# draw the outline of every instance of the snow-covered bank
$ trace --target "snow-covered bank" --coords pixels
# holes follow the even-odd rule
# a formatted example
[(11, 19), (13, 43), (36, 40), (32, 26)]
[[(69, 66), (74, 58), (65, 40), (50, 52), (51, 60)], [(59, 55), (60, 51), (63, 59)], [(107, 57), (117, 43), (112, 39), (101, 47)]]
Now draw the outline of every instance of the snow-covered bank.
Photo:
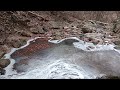
[[(114, 48), (115, 46), (116, 45), (112, 44), (98, 45), (100, 44), (96, 45), (92, 44), (94, 43), (85, 42), (81, 40), (76, 37), (68, 37), (70, 38), (66, 38), (61, 40), (49, 40), (49, 42), (57, 44), (62, 42), (67, 39), (74, 39), (80, 41), (78, 42), (74, 42), (73, 45), (77, 48), (81, 49), (85, 51), (99, 51), (104, 50), (102, 51), (107, 50), (114, 50), (118, 52), (119, 54), (120, 52), (120, 50), (118, 50)], [(89, 46), (92, 47), (94, 48), (88, 48)]]
[[(5, 68), (6, 70), (6, 74), (1, 76), (0, 77), (1, 78), (18, 79), (32, 79), (32, 78), (36, 79), (40, 78), (41, 79), (62, 79), (60, 78), (66, 79), (70, 78), (75, 79), (82, 79), (87, 78), (89, 79), (94, 78), (101, 73), (97, 72), (91, 73), (91, 72), (90, 68), (85, 68), (85, 69), (81, 66), (74, 63), (71, 63), (72, 59), (76, 59), (79, 57), (77, 57), (74, 55), (76, 57), (72, 58), (69, 55), (69, 59), (68, 57), (63, 57), (62, 55), (66, 55), (65, 54), (65, 53), (60, 54), (58, 55), (54, 55), (58, 53), (55, 52), (51, 53), (50, 57), (44, 57), (43, 60), (34, 60), (30, 61), (33, 62), (29, 65), (30, 67), (26, 72), (20, 73), (19, 74), (15, 71), (12, 70), (13, 66), (13, 65), (15, 62), (15, 60), (11, 58), (11, 54), (15, 52), (15, 51), (23, 48), (29, 45), (31, 43), (29, 42), (41, 37), (36, 37), (36, 38), (28, 40), (26, 45), (23, 46), (19, 48), (13, 48), (10, 53), (6, 54), (5, 57), (6, 59), (10, 59), (11, 60), (11, 64), (7, 67)], [(74, 47), (81, 49), (85, 51), (93, 51), (110, 50), (118, 50), (114, 49), (114, 45), (95, 45), (91, 43), (88, 43), (78, 39), (79, 38), (73, 37), (69, 37), (71, 38), (68, 38), (60, 40), (49, 40), (49, 42), (54, 43), (60, 43), (67, 39), (74, 39), (80, 41), (78, 42), (74, 42)], [(95, 47), (92, 49), (87, 49), (88, 45), (89, 46)], [(57, 58), (53, 56), (59, 56), (61, 55), (61, 56), (61, 58), (55, 59)], [(57, 49), (55, 50), (59, 50), (61, 49)], [(62, 48), (61, 46), (60, 48)], [(64, 52), (63, 50), (62, 52)], [(73, 53), (75, 54), (77, 53)], [(73, 54), (69, 54), (71, 55)], [(36, 59), (35, 57), (34, 59)]]

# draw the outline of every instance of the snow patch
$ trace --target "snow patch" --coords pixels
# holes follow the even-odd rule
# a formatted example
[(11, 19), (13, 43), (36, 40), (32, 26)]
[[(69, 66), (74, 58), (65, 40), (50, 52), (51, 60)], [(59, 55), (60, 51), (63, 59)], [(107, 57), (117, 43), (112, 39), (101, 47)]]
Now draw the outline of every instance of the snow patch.
[(70, 38), (66, 38), (61, 40), (51, 40), (51, 39), (47, 41), (49, 42), (57, 44), (62, 42), (67, 39), (74, 39), (79, 41), (81, 40), (76, 37), (68, 37)]

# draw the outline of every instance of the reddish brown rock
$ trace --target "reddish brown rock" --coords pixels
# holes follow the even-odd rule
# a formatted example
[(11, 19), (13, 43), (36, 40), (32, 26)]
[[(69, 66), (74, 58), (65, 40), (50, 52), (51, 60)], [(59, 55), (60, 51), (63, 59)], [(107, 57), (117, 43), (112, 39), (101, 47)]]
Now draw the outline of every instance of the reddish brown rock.
[(27, 56), (29, 56), (37, 51), (43, 50), (49, 48), (53, 46), (53, 44), (48, 42), (49, 38), (39, 38), (35, 40), (30, 42), (30, 43), (31, 44), (26, 47), (17, 51), (11, 55), (12, 57), (13, 58)]

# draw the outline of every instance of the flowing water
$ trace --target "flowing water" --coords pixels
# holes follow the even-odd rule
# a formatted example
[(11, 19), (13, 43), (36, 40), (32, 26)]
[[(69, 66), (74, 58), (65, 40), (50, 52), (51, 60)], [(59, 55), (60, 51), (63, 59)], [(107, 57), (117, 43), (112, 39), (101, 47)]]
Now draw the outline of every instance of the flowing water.
[[(6, 54), (5, 56), (11, 60), (11, 64), (7, 67), (4, 69), (6, 69), (6, 73), (5, 75), (1, 75), (0, 78), (15, 79), (93, 79), (97, 77), (97, 76), (108, 75), (120, 75), (120, 57), (119, 50), (114, 49), (114, 45), (94, 45), (91, 43), (85, 43), (77, 38), (75, 37), (72, 37), (65, 39), (58, 41), (60, 40), (49, 40), (48, 42), (50, 45), (53, 44), (53, 46), (44, 48), (41, 51), (41, 43), (43, 47), (43, 41), (39, 41), (39, 38), (32, 39), (28, 41), (26, 45), (21, 47), (22, 48), (13, 48), (10, 53)], [(88, 46), (92, 46), (95, 48), (91, 49), (87, 49), (86, 47)], [(34, 40), (33, 45), (29, 42), (33, 41)], [(17, 65), (15, 66), (14, 67), (15, 69), (13, 70), (13, 65)], [(66, 40), (67, 42), (67, 43), (65, 42)]]

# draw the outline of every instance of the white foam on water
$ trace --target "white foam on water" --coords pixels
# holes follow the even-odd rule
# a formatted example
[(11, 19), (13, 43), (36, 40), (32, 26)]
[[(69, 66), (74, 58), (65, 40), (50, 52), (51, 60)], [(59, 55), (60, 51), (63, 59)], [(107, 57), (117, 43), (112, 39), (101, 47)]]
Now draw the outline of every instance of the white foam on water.
[(86, 72), (82, 69), (83, 68), (76, 65), (68, 63), (65, 62), (64, 59), (59, 59), (61, 60), (51, 60), (51, 62), (47, 63), (47, 62), (43, 64), (40, 63), (40, 65), (36, 67), (34, 61), (33, 64), (35, 66), (32, 66), (32, 69), (24, 73), (18, 74), (19, 75), (14, 75), (11, 77), (8, 78), (13, 79), (82, 79), (87, 78), (89, 79), (94, 77), (90, 77), (87, 72)]
[[(57, 44), (62, 42), (63, 41), (67, 39), (74, 39), (79, 41), (80, 42), (75, 42), (73, 43), (75, 47), (81, 49), (85, 51), (95, 51), (106, 50), (116, 50), (114, 49), (115, 45), (113, 44), (106, 45), (108, 44), (104, 45), (98, 45), (100, 44), (96, 45), (92, 44), (94, 43), (85, 42), (81, 40), (76, 37), (68, 37), (70, 38), (66, 38), (61, 40), (49, 40), (49, 42)], [(95, 47), (93, 49), (89, 49), (89, 50), (86, 48), (89, 46)]]
[[(88, 43), (86, 42), (85, 44), (81, 42), (76, 42), (74, 43), (73, 43), (75, 47), (81, 49), (85, 51), (96, 51), (109, 50), (114, 50), (114, 45), (111, 44), (107, 45), (95, 45), (92, 43)], [(89, 46), (92, 46), (94, 48), (90, 48), (88, 49)]]
[[(85, 51), (101, 51), (104, 50), (102, 51), (107, 50), (114, 50), (119, 53), (120, 53), (120, 50), (118, 50), (114, 48), (116, 46), (113, 44), (109, 44), (101, 45), (97, 44), (99, 45), (95, 45), (92, 43), (87, 42), (83, 41), (76, 37), (68, 37), (70, 38), (66, 38), (61, 40), (48, 40), (48, 42), (55, 43), (56, 44), (60, 43), (65, 40), (68, 39), (74, 39), (80, 41), (78, 42), (74, 42), (73, 45), (77, 48), (81, 49)], [(88, 49), (89, 46), (95, 47), (91, 49), (91, 48)]]

